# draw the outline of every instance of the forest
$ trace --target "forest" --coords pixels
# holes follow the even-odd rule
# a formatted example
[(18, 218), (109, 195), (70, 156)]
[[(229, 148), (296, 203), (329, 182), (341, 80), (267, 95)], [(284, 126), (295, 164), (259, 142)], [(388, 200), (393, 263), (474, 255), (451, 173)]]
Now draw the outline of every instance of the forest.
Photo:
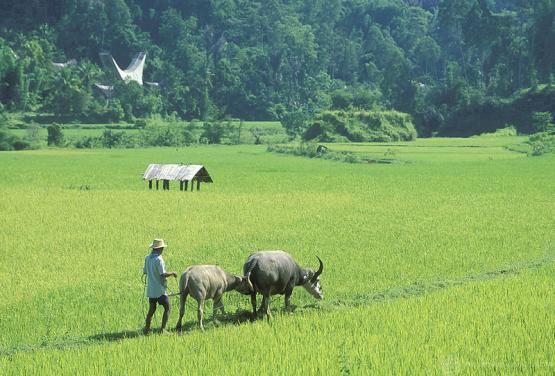
[[(340, 110), (387, 111), (393, 110), (410, 114), (420, 136), (445, 135), (469, 136), (512, 125), (523, 133), (532, 133), (534, 113), (555, 111), (555, 0), (269, 0), (265, 1), (245, 0), (3, 0), (0, 6), (0, 116), (15, 112), (51, 115), (59, 119), (98, 122), (132, 121), (154, 115), (186, 120), (209, 120), (229, 118), (245, 120), (282, 120), (314, 118), (319, 112)], [(113, 94), (107, 98), (94, 87), (109, 80), (98, 55), (106, 50), (122, 66), (126, 66), (137, 52), (146, 51), (145, 80), (159, 83), (158, 87), (143, 87), (133, 82), (114, 82)], [(61, 70), (52, 65), (72, 59), (78, 62)]]

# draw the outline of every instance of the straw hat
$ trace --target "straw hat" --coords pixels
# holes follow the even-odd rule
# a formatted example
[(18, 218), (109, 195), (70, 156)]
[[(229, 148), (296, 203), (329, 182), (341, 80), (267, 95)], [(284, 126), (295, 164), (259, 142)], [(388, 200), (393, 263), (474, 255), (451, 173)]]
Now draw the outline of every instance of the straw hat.
[(154, 239), (152, 243), (149, 247), (152, 249), (156, 249), (163, 248), (167, 247), (167, 246), (163, 239)]

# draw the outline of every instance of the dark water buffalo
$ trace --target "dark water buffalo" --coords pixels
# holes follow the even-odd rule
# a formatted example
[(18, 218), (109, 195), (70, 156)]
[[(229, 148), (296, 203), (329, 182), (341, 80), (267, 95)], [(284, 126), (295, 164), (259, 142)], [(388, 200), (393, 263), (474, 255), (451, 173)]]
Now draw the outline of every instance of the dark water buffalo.
[(317, 299), (323, 299), (323, 293), (319, 277), (323, 270), (323, 261), (317, 256), (319, 263), (319, 269), (315, 272), (311, 269), (306, 269), (302, 267), (295, 261), (291, 255), (283, 251), (278, 250), (274, 251), (262, 251), (251, 254), (244, 265), (243, 270), (250, 292), (253, 311), (253, 318), (256, 314), (256, 292), (262, 294), (263, 298), (260, 309), (260, 312), (267, 315), (268, 319), (272, 318), (269, 306), (269, 300), (270, 296), (279, 294), (285, 296), (285, 310), (289, 309), (291, 295), (295, 286), (303, 286), (311, 295)]
[(176, 330), (180, 330), (182, 326), (182, 319), (184, 315), (187, 296), (190, 295), (198, 302), (198, 319), (201, 330), (204, 330), (203, 323), (203, 312), (205, 300), (214, 299), (213, 310), (214, 317), (219, 308), (222, 314), (224, 313), (224, 306), (221, 300), (223, 293), (232, 290), (237, 290), (243, 293), (249, 289), (245, 277), (233, 275), (214, 265), (195, 265), (188, 268), (182, 274), (179, 282), (180, 302), (180, 307), (179, 318), (176, 326)]

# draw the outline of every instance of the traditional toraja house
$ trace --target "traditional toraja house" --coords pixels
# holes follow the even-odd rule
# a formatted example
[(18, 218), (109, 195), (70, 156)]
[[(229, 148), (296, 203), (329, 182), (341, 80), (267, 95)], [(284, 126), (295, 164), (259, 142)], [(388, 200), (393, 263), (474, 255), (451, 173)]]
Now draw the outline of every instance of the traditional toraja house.
[(180, 182), (180, 191), (187, 191), (190, 182), (192, 192), (194, 189), (194, 184), (196, 181), (197, 190), (200, 190), (200, 182), (212, 183), (213, 181), (208, 172), (202, 165), (191, 165), (169, 164), (150, 164), (144, 174), (143, 179), (149, 181), (149, 189), (153, 189), (153, 180), (155, 181), (156, 189), (159, 190), (159, 181), (162, 181), (162, 190), (170, 190), (170, 181), (172, 180)]

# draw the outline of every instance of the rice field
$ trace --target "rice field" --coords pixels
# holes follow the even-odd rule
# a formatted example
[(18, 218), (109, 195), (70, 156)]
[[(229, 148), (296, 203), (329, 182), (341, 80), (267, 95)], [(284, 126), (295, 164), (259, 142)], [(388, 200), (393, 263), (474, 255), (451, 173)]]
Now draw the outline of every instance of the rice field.
[(387, 158), (403, 162), (433, 163), (483, 161), (505, 159), (514, 159), (526, 157), (526, 151), (519, 153), (513, 152), (528, 138), (523, 136), (491, 136), (480, 136), (469, 138), (438, 138), (418, 139), (412, 142), (349, 143), (324, 144), (330, 150), (351, 152), (356, 155), (378, 159)]
[[(353, 164), (267, 153), (264, 146), (215, 146), (121, 150), (82, 150), (58, 149), (0, 153), (0, 239), (7, 259), (0, 266), (0, 334), (0, 368), (3, 374), (170, 374), (553, 374), (555, 370), (553, 343), (555, 336), (555, 291), (553, 284), (555, 252), (555, 156), (531, 157), (506, 150), (503, 146), (522, 142), (517, 136), (503, 140), (446, 139), (420, 140), (400, 148), (409, 163), (386, 165)], [(284, 298), (273, 299), (274, 320), (251, 323), (246, 319), (250, 306), (248, 298), (233, 292), (223, 296), (227, 314), (214, 323), (209, 307), (205, 334), (197, 330), (194, 304), (187, 306), (185, 333), (141, 336), (146, 306), (141, 276), (143, 259), (152, 238), (163, 237), (169, 245), (164, 254), (168, 270), (180, 272), (193, 263), (213, 263), (237, 274), (251, 251), (262, 249), (286, 249), (303, 265), (317, 267), (316, 254), (326, 263), (322, 279), (326, 299), (317, 302), (301, 289), (295, 290), (291, 302), (297, 306), (293, 314), (280, 313)], [(150, 191), (140, 177), (148, 163), (204, 163), (216, 183), (203, 185), (200, 192), (180, 192), (174, 183), (169, 191)], [(367, 152), (395, 145), (349, 144), (329, 146)], [(170, 325), (178, 318), (174, 299)], [(152, 326), (158, 327), (162, 313), (157, 312)], [(169, 290), (176, 291), (177, 283), (170, 279)]]

